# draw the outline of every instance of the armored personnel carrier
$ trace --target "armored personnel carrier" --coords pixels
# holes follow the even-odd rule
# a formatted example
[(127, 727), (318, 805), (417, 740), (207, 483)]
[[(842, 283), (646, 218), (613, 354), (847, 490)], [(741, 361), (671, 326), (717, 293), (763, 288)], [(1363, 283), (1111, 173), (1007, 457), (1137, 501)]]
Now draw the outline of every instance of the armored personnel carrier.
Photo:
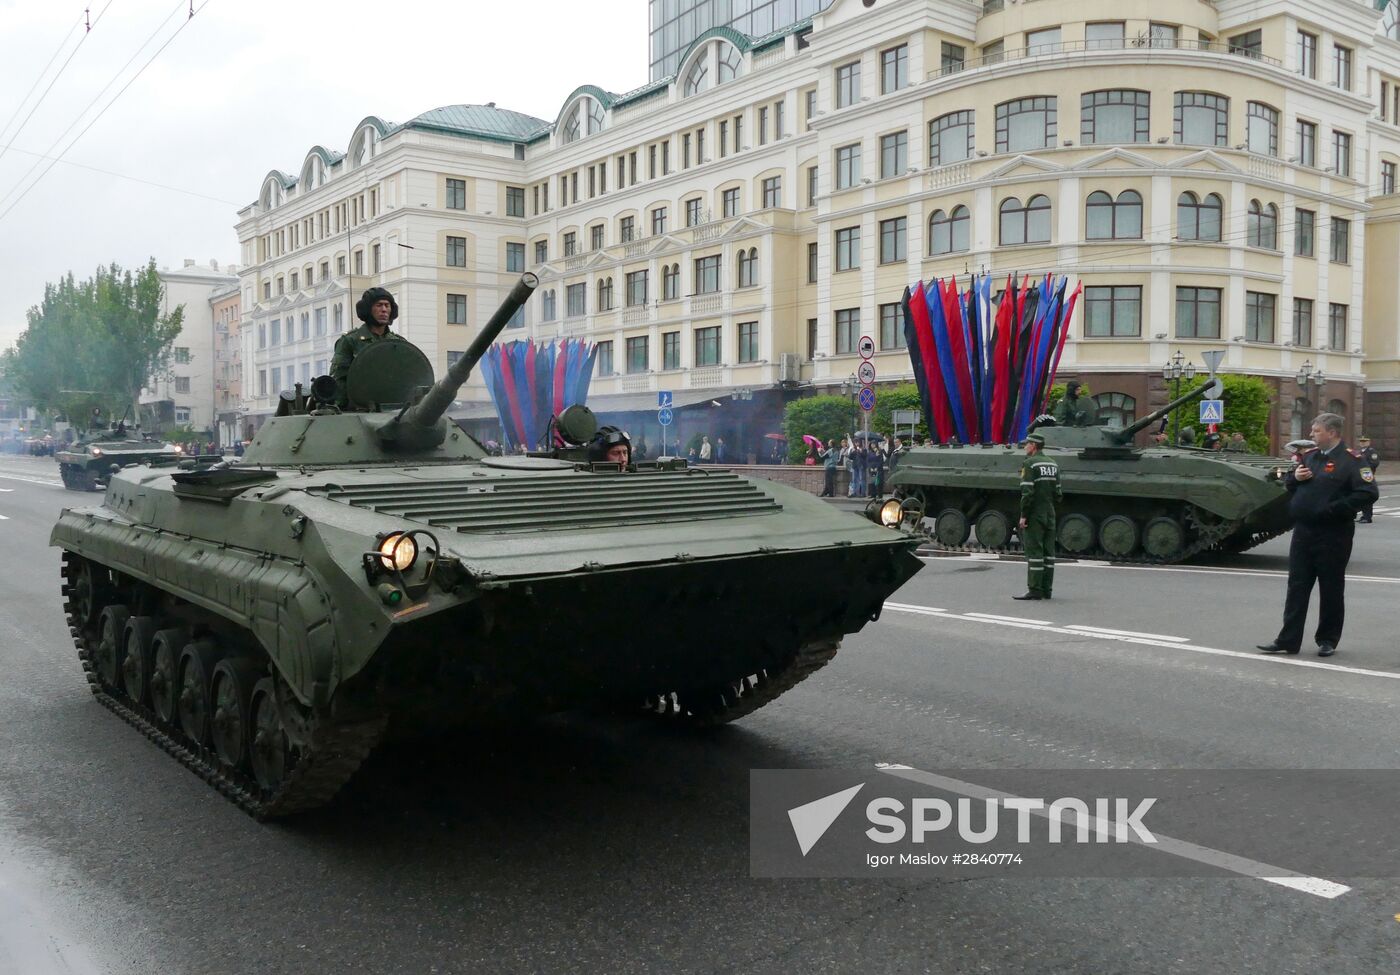
[(94, 430), (55, 453), (64, 486), (69, 490), (82, 491), (94, 491), (106, 486), (113, 471), (127, 465), (167, 461), (180, 456), (179, 448), (141, 434), (128, 431), (124, 418), (104, 430)]
[(99, 700), (251, 814), (264, 819), (327, 803), (385, 734), (429, 734), (443, 726), (588, 706), (647, 708), (674, 721), (726, 722), (761, 707), (828, 662), (843, 638), (879, 615), (884, 599), (917, 571), (916, 538), (884, 529), (794, 489), (709, 468), (595, 462), (569, 448), (532, 456), (493, 457), (443, 417), (474, 364), (538, 282), (527, 273), (460, 360), (434, 386), (427, 358), (408, 342), (377, 342), (358, 354), (346, 381), (350, 410), (336, 409), (336, 382), (327, 376), (287, 393), (239, 462), (207, 466), (131, 467), (114, 474), (101, 507), (63, 511), (50, 540), (61, 549), (65, 608), (84, 669)]
[[(1133, 446), (1134, 437), (1181, 406), (1219, 390), (1209, 384), (1182, 396), (1126, 427), (1036, 427), (1046, 440), (1045, 453), (1059, 464), (1064, 498), (1058, 509), (1058, 550), (1065, 555), (1130, 562), (1173, 563), (1210, 551), (1240, 552), (1289, 530), (1288, 499), (1281, 482), (1279, 459), (1200, 449)], [(1019, 472), (1025, 457), (1020, 447), (1005, 445), (945, 446), (912, 449), (901, 456), (890, 482), (894, 495), (916, 505), (932, 523), (931, 539), (942, 548), (1000, 552), (1020, 549), (1013, 536), (1019, 515)]]

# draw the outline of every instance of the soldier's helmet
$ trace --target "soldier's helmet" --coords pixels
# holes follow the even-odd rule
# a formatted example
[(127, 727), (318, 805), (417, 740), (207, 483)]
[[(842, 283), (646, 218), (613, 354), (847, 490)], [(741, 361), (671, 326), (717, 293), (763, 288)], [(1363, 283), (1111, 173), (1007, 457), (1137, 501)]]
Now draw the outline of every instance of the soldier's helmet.
[(1045, 447), (1045, 440), (1043, 436), (1039, 434), (1032, 433), (1025, 438), (1025, 442), (1037, 445), (1039, 447)]
[(1083, 385), (1078, 380), (1070, 380), (1066, 385), (1066, 394), (1069, 396), (1077, 396)]
[(357, 317), (363, 322), (367, 324), (372, 321), (372, 306), (380, 300), (387, 300), (391, 303), (390, 323), (397, 319), (399, 312), (399, 308), (392, 294), (386, 289), (376, 286), (366, 290), (355, 306)]

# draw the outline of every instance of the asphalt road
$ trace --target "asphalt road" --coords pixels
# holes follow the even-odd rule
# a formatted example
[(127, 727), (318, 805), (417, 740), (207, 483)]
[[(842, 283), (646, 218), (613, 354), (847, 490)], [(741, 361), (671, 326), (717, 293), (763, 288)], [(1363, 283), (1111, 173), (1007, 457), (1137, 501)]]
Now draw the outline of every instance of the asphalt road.
[[(1358, 528), (1344, 641), (1336, 657), (1261, 658), (1250, 651), (1275, 633), (1282, 603), (1286, 537), (1222, 564), (1149, 570), (1063, 563), (1051, 604), (1009, 601), (1025, 584), (1021, 562), (937, 556), (831, 664), (773, 705), (719, 733), (686, 734), (639, 719), (568, 715), (480, 736), (381, 750), (330, 809), (288, 824), (257, 825), (94, 702), (82, 678), (60, 608), (57, 553), (47, 548), (48, 529), (61, 506), (96, 502), (62, 490), (52, 460), (0, 456), (0, 551), (11, 561), (0, 601), (0, 709), (7, 746), (0, 750), (0, 973), (645, 972), (1376, 972), (1400, 969), (1400, 880), (1327, 875), (1334, 897), (1244, 877), (1031, 880), (992, 871), (972, 879), (751, 880), (747, 855), (750, 768), (871, 768), (891, 762), (923, 770), (1186, 769), (1395, 768), (1400, 670), (1393, 609), (1400, 594), (1400, 488), (1387, 489), (1375, 525)], [(1300, 793), (1293, 816), (1259, 829), (1289, 830), (1291, 843), (1318, 847), (1359, 841), (1342, 798)], [(665, 639), (644, 620), (633, 621), (635, 639)], [(1235, 854), (1260, 841), (1244, 824)]]

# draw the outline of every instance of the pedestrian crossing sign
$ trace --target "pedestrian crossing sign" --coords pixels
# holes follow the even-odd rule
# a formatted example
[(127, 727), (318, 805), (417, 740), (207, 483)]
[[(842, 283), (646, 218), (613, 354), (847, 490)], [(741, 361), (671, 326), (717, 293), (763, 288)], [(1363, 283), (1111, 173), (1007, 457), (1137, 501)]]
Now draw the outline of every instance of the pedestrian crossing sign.
[(1223, 422), (1223, 400), (1204, 400), (1199, 403), (1199, 422), (1203, 424), (1219, 423)]

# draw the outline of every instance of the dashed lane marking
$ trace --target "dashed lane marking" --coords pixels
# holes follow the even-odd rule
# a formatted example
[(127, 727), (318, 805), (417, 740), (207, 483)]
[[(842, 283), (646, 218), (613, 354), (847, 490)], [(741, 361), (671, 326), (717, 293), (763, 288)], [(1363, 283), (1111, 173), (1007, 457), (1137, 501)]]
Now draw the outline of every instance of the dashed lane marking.
[(1133, 637), (1167, 641), (1178, 643), (1190, 643), (1190, 638), (1186, 637), (1120, 630), (1083, 625), (1069, 624), (1067, 629), (1085, 632), (1105, 634), (1114, 636)]
[(968, 612), (966, 615), (971, 617), (1001, 622), (1022, 623), (1040, 625), (1048, 625), (1051, 621), (1038, 620), (1004, 615), (975, 612)]
[(55, 486), (62, 487), (62, 480), (55, 478), (50, 479), (24, 475), (0, 473), (0, 478), (38, 484), (48, 486)]
[[(1124, 836), (1128, 843), (1297, 891), (1326, 899), (1334, 899), (1352, 890), (1345, 885), (1261, 862), (1154, 832), (1154, 842), (1147, 842), (1115, 821), (1089, 815), (1086, 820), (1095, 835)], [(898, 764), (876, 763), (880, 771), (895, 777), (933, 787), (941, 791), (976, 799), (1020, 800), (1025, 798), (996, 789)], [(1069, 810), (1026, 807), (1031, 814), (1047, 819), (1053, 818), (1077, 826), (1078, 815)]]

